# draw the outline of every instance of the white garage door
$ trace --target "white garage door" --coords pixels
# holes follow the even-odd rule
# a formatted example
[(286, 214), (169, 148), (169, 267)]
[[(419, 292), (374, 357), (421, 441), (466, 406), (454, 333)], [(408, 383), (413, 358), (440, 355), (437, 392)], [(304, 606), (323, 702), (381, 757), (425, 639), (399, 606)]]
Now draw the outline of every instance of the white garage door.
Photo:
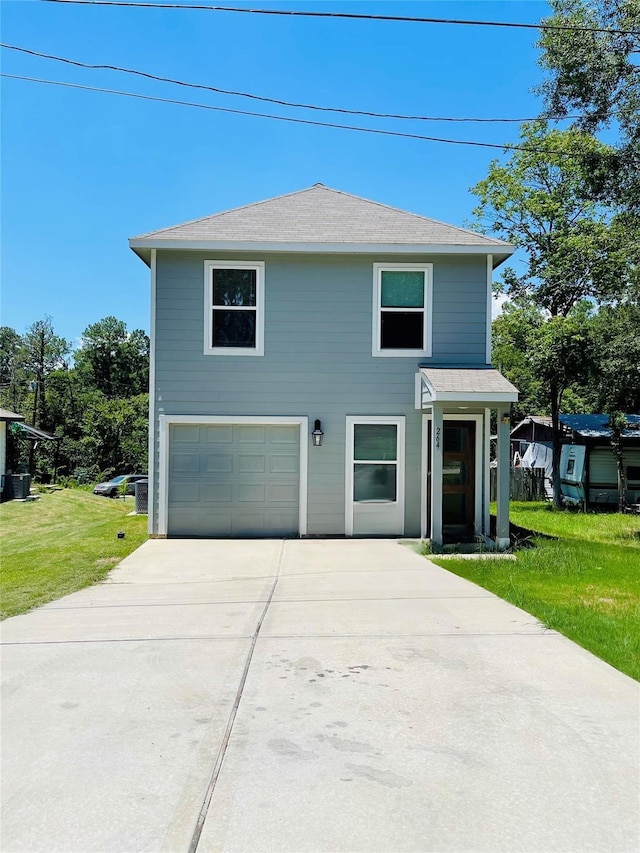
[(180, 536), (221, 537), (275, 537), (297, 535), (299, 531), (300, 431), (298, 425), (204, 424), (174, 424), (169, 429), (168, 535)]

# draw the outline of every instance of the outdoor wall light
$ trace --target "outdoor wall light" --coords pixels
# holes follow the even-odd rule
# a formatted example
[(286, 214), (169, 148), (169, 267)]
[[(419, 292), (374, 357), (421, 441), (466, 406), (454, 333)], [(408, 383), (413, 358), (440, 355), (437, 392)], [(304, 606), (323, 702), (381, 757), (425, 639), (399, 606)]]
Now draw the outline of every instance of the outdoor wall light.
[(322, 443), (324, 434), (321, 428), (321, 423), (320, 419), (316, 419), (314, 423), (314, 429), (311, 435), (312, 440), (312, 444), (314, 447), (318, 447), (322, 446)]
[(510, 423), (510, 414), (506, 413), (502, 415), (502, 424), (506, 425)]

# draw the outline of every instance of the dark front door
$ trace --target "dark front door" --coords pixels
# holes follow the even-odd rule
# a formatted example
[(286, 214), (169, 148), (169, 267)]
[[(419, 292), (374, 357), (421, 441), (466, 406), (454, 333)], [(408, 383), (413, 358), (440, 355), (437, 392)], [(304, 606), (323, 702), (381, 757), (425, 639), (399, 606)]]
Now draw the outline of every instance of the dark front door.
[(444, 439), (443, 444), (443, 538), (445, 542), (458, 542), (472, 539), (474, 534), (475, 460), (475, 421), (453, 421), (445, 420), (443, 426)]

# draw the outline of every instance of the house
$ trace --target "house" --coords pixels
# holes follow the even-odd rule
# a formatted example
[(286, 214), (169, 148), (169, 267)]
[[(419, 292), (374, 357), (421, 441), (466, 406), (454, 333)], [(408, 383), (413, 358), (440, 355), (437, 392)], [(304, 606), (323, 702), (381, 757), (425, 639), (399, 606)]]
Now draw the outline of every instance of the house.
[(24, 416), (6, 409), (0, 407), (0, 500), (5, 494), (5, 479), (7, 475), (6, 463), (7, 451), (7, 429), (9, 424), (24, 421)]
[(497, 544), (508, 544), (509, 412), (518, 391), (490, 365), (492, 271), (514, 251), (507, 243), (316, 184), (310, 188), (131, 238), (129, 245), (151, 271), (150, 534), (154, 536), (246, 537), (251, 536), (345, 536), (430, 537), (434, 544), (489, 535), (488, 481), (490, 412), (497, 410), (499, 471)]
[[(560, 464), (561, 490), (566, 501), (592, 506), (605, 504), (617, 506), (619, 497), (617, 462), (612, 449), (611, 441), (612, 433), (608, 424), (609, 416), (605, 414), (579, 415), (560, 415), (560, 421), (568, 434), (563, 440)], [(626, 501), (631, 504), (640, 504), (640, 415), (626, 414), (627, 427), (622, 431), (623, 463), (627, 480)]]
[(511, 448), (511, 460), (513, 465), (519, 465), (531, 445), (540, 445), (552, 449), (552, 417), (528, 415), (512, 428), (510, 436)]

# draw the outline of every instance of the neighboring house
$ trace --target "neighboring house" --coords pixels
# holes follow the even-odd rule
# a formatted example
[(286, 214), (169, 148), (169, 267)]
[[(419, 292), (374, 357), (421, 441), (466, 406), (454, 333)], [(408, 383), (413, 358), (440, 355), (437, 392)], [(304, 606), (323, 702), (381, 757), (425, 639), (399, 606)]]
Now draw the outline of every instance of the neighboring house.
[(502, 548), (508, 543), (509, 411), (518, 391), (490, 365), (492, 271), (514, 251), (507, 243), (316, 184), (311, 188), (132, 238), (128, 244), (151, 269), (151, 361), (149, 493), (149, 531), (154, 536), (430, 536), (435, 543), (487, 536), (489, 529), (488, 474), (491, 409), (497, 410), (499, 473), (497, 537)]
[(552, 422), (550, 417), (529, 415), (523, 418), (511, 431), (510, 436), (512, 465), (519, 464), (529, 448), (533, 444), (541, 445), (552, 449)]
[(7, 429), (9, 424), (24, 421), (24, 416), (8, 410), (0, 408), (0, 496), (5, 495), (5, 477), (7, 473), (6, 466), (7, 444)]
[[(611, 430), (608, 426), (609, 416), (605, 414), (587, 415), (560, 415), (560, 421), (567, 431), (567, 435), (563, 440), (560, 466), (561, 490), (566, 499), (587, 505), (607, 504), (617, 506), (619, 496), (617, 463), (611, 445)], [(623, 451), (623, 463), (627, 480), (626, 501), (631, 504), (640, 503), (640, 415), (626, 414), (627, 427), (622, 433)]]

